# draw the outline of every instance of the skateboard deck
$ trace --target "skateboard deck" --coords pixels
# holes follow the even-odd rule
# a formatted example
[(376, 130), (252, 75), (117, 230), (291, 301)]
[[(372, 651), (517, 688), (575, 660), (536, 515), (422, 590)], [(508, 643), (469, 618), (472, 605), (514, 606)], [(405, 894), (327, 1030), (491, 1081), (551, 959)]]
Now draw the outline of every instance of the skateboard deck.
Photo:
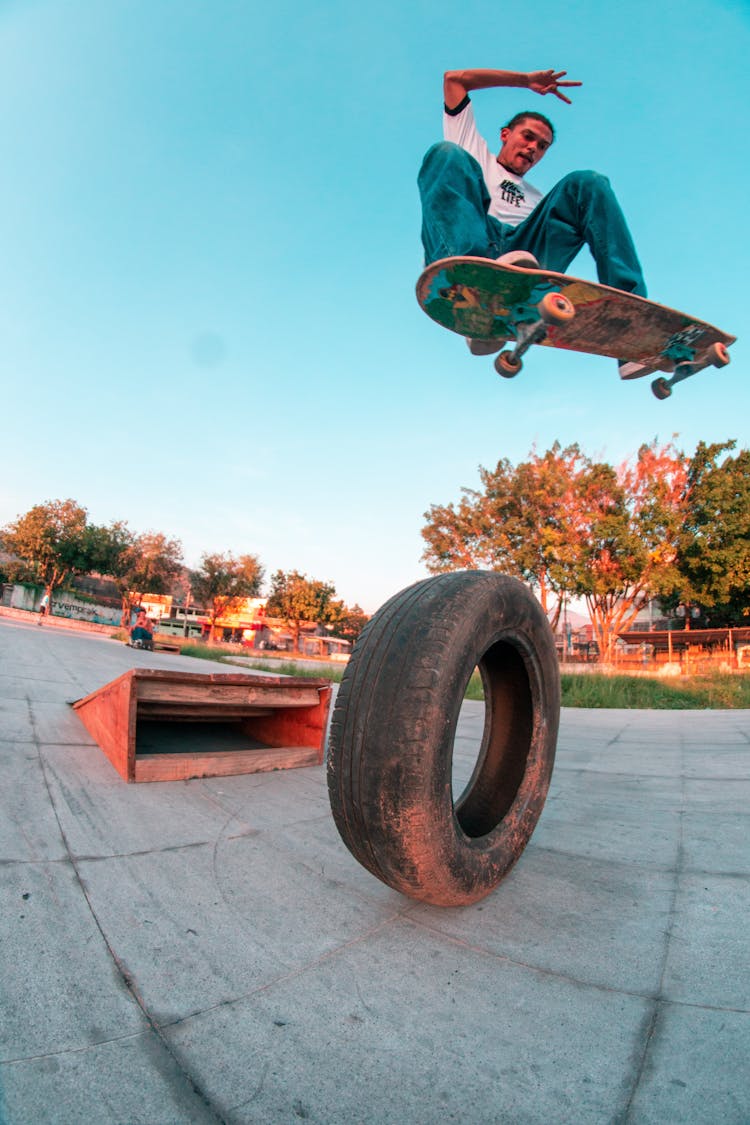
[(610, 357), (643, 366), (632, 378), (662, 371), (672, 374), (671, 379), (657, 378), (651, 386), (657, 398), (667, 398), (675, 384), (709, 366), (725, 366), (730, 360), (728, 348), (736, 338), (701, 320), (636, 295), (596, 283), (545, 270), (501, 265), (486, 258), (454, 257), (435, 261), (424, 270), (417, 283), (417, 298), (424, 311), (439, 324), (463, 336), (481, 340), (506, 340), (510, 348), (499, 355), (494, 364), (499, 374), (509, 378), (520, 372), (522, 355), (534, 344)]

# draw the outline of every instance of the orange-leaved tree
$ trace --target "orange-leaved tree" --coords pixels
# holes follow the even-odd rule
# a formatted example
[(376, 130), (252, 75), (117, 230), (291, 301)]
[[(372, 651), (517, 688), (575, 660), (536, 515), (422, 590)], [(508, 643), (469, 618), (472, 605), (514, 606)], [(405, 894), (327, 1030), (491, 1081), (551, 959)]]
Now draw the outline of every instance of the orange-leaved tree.
[(492, 471), (479, 466), (481, 489), (465, 489), (458, 504), (432, 505), (426, 514), (422, 535), (426, 543), (423, 558), (431, 573), (460, 569), (486, 569), (509, 574), (524, 580), (535, 590), (546, 614), (556, 627), (565, 597), (575, 592), (578, 576), (576, 554), (571, 550), (580, 522), (578, 510), (579, 492), (577, 482), (589, 463), (576, 444), (563, 448), (557, 443), (542, 455), (533, 450), (527, 460), (515, 467), (505, 458)]
[(427, 544), (423, 557), (431, 573), (459, 569), (489, 569), (515, 575), (528, 583), (536, 592), (554, 628), (565, 597), (585, 598), (602, 658), (610, 660), (618, 632), (625, 629), (648, 598), (674, 588), (679, 578), (676, 566), (677, 541), (686, 510), (688, 459), (671, 444), (654, 443), (641, 447), (635, 459), (616, 468), (585, 456), (577, 444), (563, 448), (557, 443), (541, 456), (535, 451), (519, 466), (502, 459), (493, 471), (480, 468), (481, 490), (464, 489), (460, 502), (430, 507), (421, 533)]
[(578, 516), (572, 548), (577, 574), (576, 593), (585, 599), (602, 661), (612, 660), (617, 634), (627, 630), (640, 610), (651, 598), (674, 590), (681, 580), (677, 566), (677, 546), (687, 507), (689, 459), (671, 443), (661, 445), (655, 441), (640, 448), (636, 457), (615, 469), (605, 463), (590, 463), (578, 479)]

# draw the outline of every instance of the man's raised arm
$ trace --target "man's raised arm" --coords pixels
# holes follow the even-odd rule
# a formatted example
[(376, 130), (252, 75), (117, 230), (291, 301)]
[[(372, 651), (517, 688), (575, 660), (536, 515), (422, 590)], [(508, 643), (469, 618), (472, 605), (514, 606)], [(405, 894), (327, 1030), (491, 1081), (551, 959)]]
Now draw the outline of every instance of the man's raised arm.
[(567, 104), (571, 104), (570, 99), (561, 92), (561, 87), (574, 87), (581, 86), (582, 82), (572, 81), (561, 81), (568, 72), (564, 71), (557, 72), (552, 69), (528, 73), (488, 69), (468, 69), (465, 70), (446, 71), (444, 75), (444, 99), (446, 107), (450, 110), (455, 109), (472, 90), (496, 87), (509, 87), (528, 88), (541, 95), (553, 94)]

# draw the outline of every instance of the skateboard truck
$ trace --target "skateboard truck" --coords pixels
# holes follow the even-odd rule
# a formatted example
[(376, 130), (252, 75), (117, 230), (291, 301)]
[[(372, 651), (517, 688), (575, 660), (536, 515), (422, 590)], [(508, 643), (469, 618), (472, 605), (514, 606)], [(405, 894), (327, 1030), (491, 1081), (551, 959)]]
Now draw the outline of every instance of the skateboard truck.
[(502, 351), (493, 363), (498, 374), (506, 378), (514, 378), (522, 370), (522, 357), (532, 345), (541, 343), (546, 337), (550, 326), (559, 325), (570, 321), (575, 315), (575, 306), (569, 299), (560, 293), (555, 291), (546, 293), (533, 310), (538, 314), (538, 319), (533, 319), (527, 322), (516, 320), (519, 330), (519, 339), (514, 349)]
[(729, 364), (731, 358), (727, 346), (720, 342), (716, 342), (711, 345), (702, 361), (694, 362), (694, 350), (689, 359), (678, 362), (670, 379), (659, 377), (652, 382), (651, 387), (653, 393), (657, 399), (664, 400), (670, 396), (675, 385), (709, 366), (720, 368)]

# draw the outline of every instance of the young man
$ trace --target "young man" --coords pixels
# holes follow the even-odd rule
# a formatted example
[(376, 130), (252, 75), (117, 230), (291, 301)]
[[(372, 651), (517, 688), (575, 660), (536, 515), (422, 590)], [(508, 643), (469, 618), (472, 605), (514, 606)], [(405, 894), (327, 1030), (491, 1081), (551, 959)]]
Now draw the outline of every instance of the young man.
[(137, 614), (135, 622), (130, 631), (130, 641), (131, 647), (139, 647), (149, 649), (153, 649), (153, 626), (144, 609), (140, 608)]
[[(646, 286), (630, 232), (608, 179), (592, 170), (569, 173), (545, 197), (524, 177), (540, 161), (555, 139), (553, 126), (546, 117), (532, 110), (518, 114), (500, 130), (501, 149), (495, 157), (476, 128), (469, 92), (492, 87), (527, 88), (541, 95), (551, 94), (567, 104), (572, 104), (562, 90), (582, 83), (563, 80), (566, 72), (550, 70), (526, 73), (478, 69), (445, 72), (444, 79), (444, 141), (429, 148), (418, 176), (423, 216), (422, 235), (426, 263), (456, 254), (484, 257), (511, 264), (537, 266), (564, 273), (584, 244), (593, 254), (599, 282), (646, 297)], [(504, 341), (468, 341), (473, 354), (489, 354), (500, 349)], [(620, 363), (620, 375), (626, 378), (635, 375), (637, 365)]]

